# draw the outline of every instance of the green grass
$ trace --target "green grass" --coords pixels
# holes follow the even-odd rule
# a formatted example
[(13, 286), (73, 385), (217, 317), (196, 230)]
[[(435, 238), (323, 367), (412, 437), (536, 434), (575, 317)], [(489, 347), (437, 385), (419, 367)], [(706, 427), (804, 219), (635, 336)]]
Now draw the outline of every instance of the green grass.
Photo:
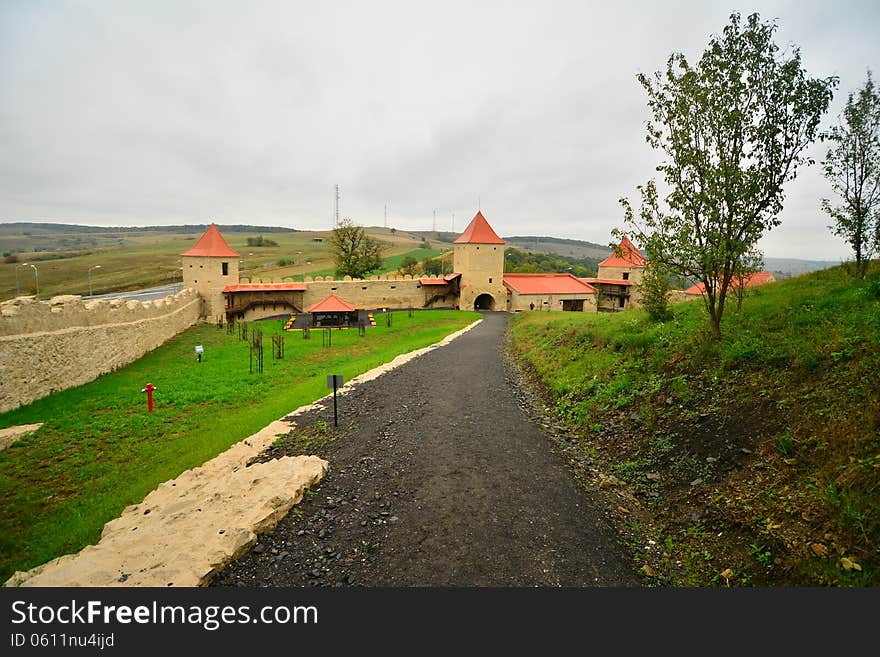
[[(827, 572), (816, 575), (818, 566), (805, 560), (798, 565), (815, 583), (880, 583), (880, 467), (880, 269), (875, 262), (872, 275), (865, 281), (853, 281), (840, 266), (751, 290), (740, 312), (729, 305), (722, 324), (722, 339), (717, 344), (708, 339), (707, 316), (700, 300), (674, 305), (674, 319), (665, 323), (651, 323), (643, 311), (609, 314), (579, 313), (521, 313), (511, 324), (512, 342), (517, 352), (548, 388), (560, 418), (572, 426), (586, 430), (605, 422), (609, 414), (640, 414), (651, 432), (657, 412), (684, 421), (702, 411), (736, 413), (736, 409), (771, 404), (784, 429), (774, 435), (765, 452), (770, 460), (796, 457), (795, 466), (780, 466), (797, 513), (782, 507), (769, 507), (775, 518), (793, 514), (792, 531), (802, 532), (802, 539), (824, 541), (825, 530), (796, 520), (802, 510), (828, 524), (838, 547), (859, 558), (864, 570), (844, 573), (830, 558)], [(615, 465), (622, 473), (633, 465), (626, 462)], [(675, 406), (658, 403), (671, 398)]]
[[(449, 311), (416, 312), (413, 316), (396, 312), (391, 329), (383, 324), (367, 329), (366, 337), (359, 337), (357, 331), (333, 331), (332, 348), (323, 348), (320, 334), (306, 341), (299, 332), (285, 333), (285, 359), (272, 360), (270, 336), (282, 333), (280, 321), (250, 323), (264, 330), (264, 373), (248, 374), (248, 344), (206, 323), (193, 327), (131, 365), (79, 387), (60, 392), (0, 416), (0, 427), (44, 421), (44, 427), (0, 453), (0, 580), (5, 580), (13, 571), (29, 568), (97, 541), (103, 524), (119, 515), (126, 505), (137, 503), (158, 484), (200, 464), (287, 413), (326, 394), (326, 374), (341, 374), (348, 380), (401, 354), (433, 343), (479, 318), (477, 313)], [(156, 385), (154, 413), (148, 413), (142, 389), (148, 381)], [(193, 346), (204, 345), (203, 362), (197, 364)]]

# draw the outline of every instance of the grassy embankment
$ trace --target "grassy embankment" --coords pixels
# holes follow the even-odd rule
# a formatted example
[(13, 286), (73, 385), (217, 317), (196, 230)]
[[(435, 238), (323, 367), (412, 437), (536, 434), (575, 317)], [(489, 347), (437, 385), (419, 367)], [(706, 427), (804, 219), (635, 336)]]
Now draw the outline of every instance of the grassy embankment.
[(876, 262), (870, 280), (855, 283), (838, 267), (755, 289), (748, 295), (740, 312), (728, 305), (720, 344), (706, 340), (706, 316), (700, 300), (675, 306), (673, 321), (652, 325), (642, 311), (608, 314), (527, 313), (512, 322), (512, 341), (526, 367), (542, 382), (552, 417), (561, 420), (569, 432), (562, 444), (576, 472), (611, 498), (611, 511), (648, 583), (679, 585), (879, 585), (880, 579), (880, 275)]
[[(31, 262), (36, 265), (41, 299), (63, 294), (87, 295), (89, 291), (89, 273), (91, 269), (92, 293), (99, 294), (135, 289), (179, 282), (180, 253), (194, 246), (201, 233), (183, 233), (152, 231), (119, 233), (109, 229), (104, 233), (66, 233), (60, 228), (52, 233), (36, 235), (0, 235), (3, 250), (18, 254), (19, 263), (0, 263), (0, 300), (12, 298), (16, 292), (16, 273), (21, 294), (34, 294), (37, 285), (32, 267), (21, 267), (21, 263)], [(275, 242), (277, 246), (248, 246), (247, 239), (259, 236), (259, 231), (252, 232), (226, 232), (223, 237), (241, 256), (240, 274), (243, 278), (268, 279), (291, 277), (301, 281), (304, 275), (332, 275), (334, 270), (327, 232), (274, 232), (263, 235), (266, 239)], [(401, 233), (393, 234), (374, 228), (376, 237), (388, 245), (382, 273), (396, 270), (407, 254), (420, 260), (440, 254), (437, 249), (421, 250), (421, 240)], [(47, 243), (64, 251), (34, 252), (33, 248), (46, 248)], [(323, 238), (321, 242), (314, 242), (315, 237)]]
[[(60, 392), (0, 416), (0, 427), (39, 422), (46, 424), (37, 432), (0, 453), (0, 579), (96, 541), (104, 523), (118, 516), (125, 506), (140, 501), (156, 485), (200, 464), (287, 413), (326, 394), (326, 374), (341, 374), (348, 380), (401, 354), (433, 343), (479, 318), (476, 312), (434, 311), (414, 313), (396, 312), (390, 329), (382, 320), (362, 338), (356, 331), (333, 331), (331, 348), (323, 348), (319, 332), (306, 341), (299, 332), (285, 333), (285, 359), (272, 360), (270, 336), (282, 333), (279, 321), (250, 323), (251, 330), (258, 325), (264, 332), (264, 373), (249, 374), (249, 344), (211, 325), (195, 326), (131, 365), (79, 387)], [(154, 413), (148, 413), (142, 389), (148, 381), (157, 386)], [(203, 363), (196, 363), (193, 346), (204, 345)]]

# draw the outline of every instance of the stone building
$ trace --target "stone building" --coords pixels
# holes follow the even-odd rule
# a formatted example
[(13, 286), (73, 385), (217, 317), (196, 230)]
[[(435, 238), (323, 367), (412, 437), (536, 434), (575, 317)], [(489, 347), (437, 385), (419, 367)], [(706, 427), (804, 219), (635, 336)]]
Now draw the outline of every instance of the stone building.
[(598, 277), (580, 279), (599, 290), (599, 310), (613, 311), (639, 306), (641, 298), (639, 290), (639, 286), (647, 260), (629, 239), (625, 235), (613, 254), (598, 264)]

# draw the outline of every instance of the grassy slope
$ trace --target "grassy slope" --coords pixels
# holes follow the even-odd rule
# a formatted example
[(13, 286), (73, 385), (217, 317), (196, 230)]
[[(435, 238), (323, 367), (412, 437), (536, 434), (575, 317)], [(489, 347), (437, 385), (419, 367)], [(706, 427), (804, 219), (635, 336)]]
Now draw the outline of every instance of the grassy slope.
[[(270, 335), (282, 333), (279, 321), (251, 323), (264, 331), (264, 374), (248, 374), (248, 345), (209, 324), (196, 326), (134, 363), (89, 384), (55, 394), (0, 416), (0, 427), (44, 421), (44, 428), (0, 453), (0, 581), (17, 569), (26, 569), (96, 541), (104, 523), (118, 515), (126, 505), (140, 501), (156, 485), (198, 465), (290, 411), (325, 395), (326, 373), (342, 374), (346, 380), (404, 353), (433, 343), (478, 318), (476, 312), (434, 311), (413, 314), (397, 313), (390, 329), (381, 322), (360, 339), (356, 331), (334, 331), (332, 348), (323, 348), (319, 334), (306, 341), (299, 332), (285, 333), (285, 359), (272, 360)], [(148, 381), (157, 386), (155, 412), (148, 413), (142, 388)], [(194, 347), (202, 344), (206, 351), (201, 365), (195, 362)]]
[[(54, 247), (73, 249), (62, 253), (33, 253), (30, 247), (34, 241), (22, 236), (5, 236), (4, 241), (9, 250), (20, 251), (20, 262), (33, 261), (38, 269), (40, 296), (44, 299), (61, 294), (88, 294), (88, 271), (97, 264), (102, 267), (91, 271), (93, 293), (98, 294), (172, 283), (174, 269), (180, 266), (180, 253), (193, 246), (200, 235), (153, 231), (119, 233), (109, 232), (84, 235), (60, 232), (51, 236)], [(278, 243), (276, 247), (255, 247), (247, 245), (247, 239), (260, 233), (228, 232), (224, 235), (231, 247), (241, 255), (241, 273), (243, 277), (270, 279), (290, 276), (301, 279), (304, 274), (329, 275), (333, 273), (333, 262), (327, 237), (329, 232), (299, 232), (267, 233), (263, 236)], [(392, 235), (386, 231), (376, 235), (387, 244), (385, 272), (396, 269), (405, 254), (411, 254), (420, 259), (440, 252), (419, 250), (421, 242), (412, 236), (400, 234)], [(21, 294), (34, 294), (34, 269), (0, 262), (0, 301), (15, 296), (17, 270)], [(279, 267), (276, 262), (283, 259), (296, 264)], [(324, 237), (324, 242), (314, 242), (313, 237)], [(74, 240), (85, 240), (80, 245)]]
[[(705, 314), (700, 301), (676, 305), (674, 321), (651, 325), (641, 311), (613, 315), (534, 313), (518, 316), (512, 327), (513, 343), (527, 366), (544, 384), (554, 412), (571, 429), (573, 453), (625, 482), (617, 496), (648, 512), (644, 522), (635, 520), (635, 512), (618, 524), (630, 532), (636, 561), (646, 564), (647, 581), (671, 584), (880, 584), (880, 271), (869, 282), (854, 282), (838, 267), (753, 290), (739, 313), (731, 306), (724, 320), (721, 344), (710, 344), (705, 338)], [(655, 541), (660, 549), (644, 550), (647, 538)]]

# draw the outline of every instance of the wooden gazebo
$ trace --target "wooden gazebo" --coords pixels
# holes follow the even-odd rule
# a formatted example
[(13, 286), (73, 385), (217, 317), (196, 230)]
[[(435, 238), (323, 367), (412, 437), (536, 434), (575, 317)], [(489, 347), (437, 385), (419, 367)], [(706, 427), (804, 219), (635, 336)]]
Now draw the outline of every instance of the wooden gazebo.
[(311, 326), (315, 328), (329, 328), (357, 326), (359, 314), (355, 306), (332, 294), (308, 308), (306, 312), (310, 313), (312, 319)]

